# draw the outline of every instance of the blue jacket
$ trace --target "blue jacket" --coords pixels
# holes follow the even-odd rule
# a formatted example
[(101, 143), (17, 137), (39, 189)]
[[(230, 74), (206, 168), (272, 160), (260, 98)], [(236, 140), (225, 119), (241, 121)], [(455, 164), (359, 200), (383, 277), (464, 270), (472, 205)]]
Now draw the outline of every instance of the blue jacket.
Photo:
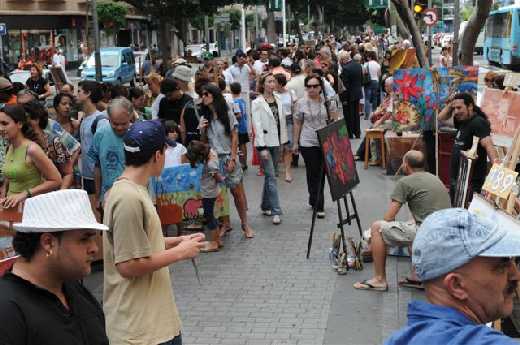
[(519, 343), (501, 333), (482, 324), (477, 324), (458, 311), (452, 308), (436, 305), (421, 301), (411, 301), (408, 307), (408, 322), (407, 326), (393, 334), (385, 343), (385, 345), (410, 345), (415, 344), (419, 345), (430, 344), (457, 345), (489, 345), (493, 344), (508, 345), (518, 344)]

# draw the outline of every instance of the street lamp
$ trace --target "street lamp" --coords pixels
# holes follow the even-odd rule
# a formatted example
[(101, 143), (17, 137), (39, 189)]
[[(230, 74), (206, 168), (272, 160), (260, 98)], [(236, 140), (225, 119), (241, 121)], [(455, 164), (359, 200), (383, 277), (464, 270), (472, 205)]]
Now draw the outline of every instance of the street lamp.
[(92, 18), (93, 22), (94, 34), (94, 48), (95, 66), (96, 82), (102, 82), (102, 77), (101, 60), (100, 56), (99, 31), (99, 25), (97, 15), (97, 7), (96, 0), (91, 0)]

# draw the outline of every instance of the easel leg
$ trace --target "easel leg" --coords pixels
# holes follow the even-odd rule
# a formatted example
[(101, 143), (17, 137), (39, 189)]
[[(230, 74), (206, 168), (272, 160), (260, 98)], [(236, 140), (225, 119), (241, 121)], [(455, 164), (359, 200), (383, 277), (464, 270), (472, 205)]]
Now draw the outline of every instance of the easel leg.
[[(337, 271), (340, 276), (346, 274), (349, 269), (348, 260), (348, 249), (346, 245), (346, 242), (344, 230), (344, 226), (343, 222), (344, 222), (341, 206), (340, 200), (337, 201), (338, 213), (338, 221), (339, 219), (338, 227), (340, 230), (341, 239), (343, 248), (343, 250), (339, 252), (338, 263)], [(347, 209), (347, 215), (349, 212), (348, 207)], [(345, 196), (343, 200), (346, 200)]]
[[(356, 203), (353, 195), (351, 191), (350, 193), (349, 193), (354, 214), (358, 228), (360, 236), (360, 240), (363, 238), (362, 229), (359, 216), (357, 209)], [(345, 199), (345, 204), (346, 202), (346, 197)]]
[(318, 206), (321, 202), (322, 186), (324, 186), (325, 174), (323, 169), (320, 169), (321, 173), (320, 180), (320, 184), (319, 184), (317, 193), (315, 205), (313, 207), (313, 212), (312, 216), (311, 229), (309, 234), (308, 243), (307, 253), (306, 258), (309, 259), (310, 253), (310, 252), (312, 245), (313, 233), (314, 231), (318, 208)]

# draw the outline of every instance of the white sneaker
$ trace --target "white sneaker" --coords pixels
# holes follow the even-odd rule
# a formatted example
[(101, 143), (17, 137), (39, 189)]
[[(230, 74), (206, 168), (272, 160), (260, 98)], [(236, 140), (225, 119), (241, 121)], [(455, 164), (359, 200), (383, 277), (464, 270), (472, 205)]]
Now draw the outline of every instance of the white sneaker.
[(323, 211), (318, 211), (317, 214), (317, 218), (321, 219), (325, 218), (325, 212)]
[(263, 209), (262, 214), (266, 216), (270, 216), (272, 215), (272, 211), (270, 210), (264, 210)]
[(274, 215), (272, 220), (273, 224), (278, 225), (281, 223), (281, 220), (279, 215)]

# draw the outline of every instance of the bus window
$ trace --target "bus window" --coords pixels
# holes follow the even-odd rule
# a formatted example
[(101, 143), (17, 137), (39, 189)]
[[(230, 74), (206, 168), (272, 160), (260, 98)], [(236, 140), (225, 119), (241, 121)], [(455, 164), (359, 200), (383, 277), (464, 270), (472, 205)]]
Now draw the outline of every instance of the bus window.
[(486, 36), (496, 38), (509, 38), (511, 34), (511, 18), (512, 20), (511, 11), (506, 13), (498, 13), (494, 14), (488, 18), (486, 29)]

